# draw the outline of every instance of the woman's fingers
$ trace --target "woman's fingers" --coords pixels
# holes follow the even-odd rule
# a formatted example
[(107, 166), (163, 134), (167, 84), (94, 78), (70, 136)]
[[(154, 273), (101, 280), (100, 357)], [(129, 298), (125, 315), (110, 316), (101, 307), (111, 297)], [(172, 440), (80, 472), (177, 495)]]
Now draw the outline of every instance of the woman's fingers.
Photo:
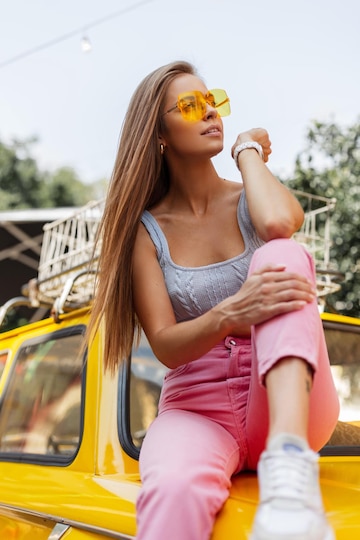
[(250, 325), (260, 323), (278, 315), (301, 309), (308, 303), (312, 302), (316, 296), (316, 292), (312, 283), (305, 277), (285, 270), (283, 265), (270, 265), (252, 274), (246, 281), (238, 293), (238, 298), (234, 297), (234, 310), (238, 309), (238, 314), (239, 320), (245, 320)]
[(264, 267), (251, 275), (249, 279), (253, 276), (259, 276), (259, 282), (264, 285), (274, 286), (279, 285), (280, 287), (300, 289), (316, 294), (316, 290), (313, 282), (308, 280), (305, 276), (292, 272), (286, 271), (286, 266), (281, 264), (277, 265), (269, 265)]

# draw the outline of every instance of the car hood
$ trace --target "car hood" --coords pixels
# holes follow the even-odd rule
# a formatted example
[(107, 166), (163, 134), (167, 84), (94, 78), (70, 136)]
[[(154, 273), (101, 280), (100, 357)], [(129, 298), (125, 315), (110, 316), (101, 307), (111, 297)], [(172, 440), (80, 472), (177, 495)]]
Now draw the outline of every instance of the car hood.
[[(328, 519), (335, 531), (337, 540), (353, 540), (360, 537), (360, 457), (324, 457), (320, 459), (320, 481), (324, 505)], [(241, 473), (233, 478), (229, 497), (218, 517), (211, 540), (245, 540), (249, 538), (258, 502), (258, 488), (257, 475), (253, 473)]]

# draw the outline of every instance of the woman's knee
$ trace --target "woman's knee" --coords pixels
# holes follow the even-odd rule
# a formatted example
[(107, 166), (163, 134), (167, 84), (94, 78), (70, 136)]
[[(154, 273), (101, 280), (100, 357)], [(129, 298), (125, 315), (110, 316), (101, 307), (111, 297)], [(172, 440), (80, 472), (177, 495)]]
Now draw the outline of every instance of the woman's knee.
[(281, 238), (283, 239), (275, 239), (268, 242), (256, 250), (253, 256), (250, 268), (253, 271), (269, 264), (284, 264), (290, 270), (294, 270), (299, 267), (309, 267), (312, 271), (314, 268), (314, 264), (312, 256), (306, 248), (291, 238), (289, 239)]

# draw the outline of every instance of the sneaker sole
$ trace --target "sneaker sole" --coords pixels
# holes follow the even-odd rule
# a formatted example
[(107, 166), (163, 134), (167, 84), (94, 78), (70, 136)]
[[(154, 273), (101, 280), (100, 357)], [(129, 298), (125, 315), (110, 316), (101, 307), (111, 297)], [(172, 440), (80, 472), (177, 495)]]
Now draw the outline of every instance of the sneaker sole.
[[(251, 540), (279, 540), (278, 536), (277, 535), (275, 536), (271, 534), (270, 535), (266, 535), (266, 533), (261, 533), (260, 536), (256, 534), (251, 534), (250, 539)], [(335, 534), (331, 528), (329, 528), (326, 532), (324, 537), (316, 539), (319, 540), (336, 540)], [(307, 534), (304, 536), (298, 535), (294, 536), (295, 540), (308, 540), (308, 536)], [(286, 540), (291, 540), (291, 538), (287, 536)], [(283, 540), (285, 540), (285, 537), (283, 537)]]

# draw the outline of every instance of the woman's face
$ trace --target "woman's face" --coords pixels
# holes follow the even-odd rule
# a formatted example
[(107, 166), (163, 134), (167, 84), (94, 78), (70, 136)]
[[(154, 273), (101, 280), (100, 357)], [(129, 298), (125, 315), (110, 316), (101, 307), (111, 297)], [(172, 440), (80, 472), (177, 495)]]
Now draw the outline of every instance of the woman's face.
[(164, 113), (175, 106), (179, 94), (190, 91), (197, 90), (201, 92), (205, 95), (208, 90), (204, 84), (198, 77), (188, 74), (184, 74), (177, 77), (169, 86), (163, 110), (163, 115), (164, 130), (159, 140), (166, 146), (165, 153), (168, 160), (175, 158), (189, 159), (209, 158), (218, 154), (223, 148), (223, 126), (221, 118), (217, 113), (216, 109), (207, 104), (205, 114), (199, 121), (193, 122), (189, 122), (183, 118), (178, 108), (175, 108), (165, 114)]

